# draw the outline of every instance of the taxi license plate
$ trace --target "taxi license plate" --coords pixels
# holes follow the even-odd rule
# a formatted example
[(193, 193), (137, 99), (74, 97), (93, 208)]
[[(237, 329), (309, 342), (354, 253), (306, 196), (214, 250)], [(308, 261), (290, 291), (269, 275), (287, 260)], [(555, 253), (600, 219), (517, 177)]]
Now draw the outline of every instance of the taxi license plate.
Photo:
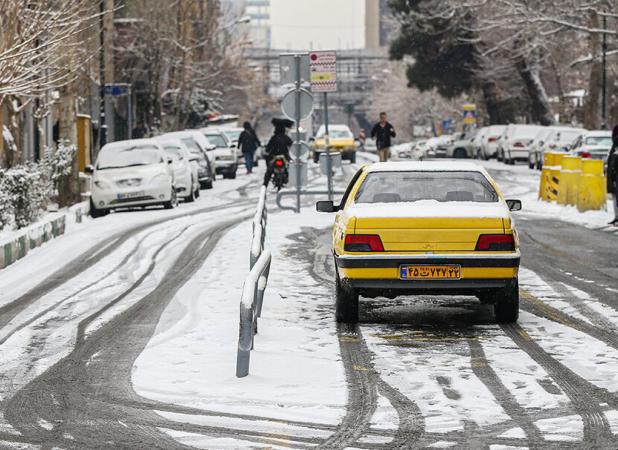
[(140, 192), (125, 193), (121, 193), (117, 194), (118, 201), (119, 200), (130, 199), (134, 198), (143, 197), (144, 196), (144, 192)]
[(457, 265), (402, 265), (400, 268), (400, 278), (403, 280), (415, 280), (438, 279), (448, 279), (457, 280), (461, 279), (461, 266)]

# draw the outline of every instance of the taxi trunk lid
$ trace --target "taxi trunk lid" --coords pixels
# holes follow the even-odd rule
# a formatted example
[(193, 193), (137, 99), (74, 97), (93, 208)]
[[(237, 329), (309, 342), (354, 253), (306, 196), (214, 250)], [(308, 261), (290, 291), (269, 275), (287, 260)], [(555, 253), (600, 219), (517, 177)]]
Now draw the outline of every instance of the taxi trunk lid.
[(505, 220), (509, 217), (505, 207), (500, 201), (494, 203), (421, 201), (412, 203), (358, 204), (352, 207), (351, 213), (356, 219), (355, 234), (379, 234), (386, 252), (469, 252), (475, 250), (479, 236), (483, 234), (505, 234)]

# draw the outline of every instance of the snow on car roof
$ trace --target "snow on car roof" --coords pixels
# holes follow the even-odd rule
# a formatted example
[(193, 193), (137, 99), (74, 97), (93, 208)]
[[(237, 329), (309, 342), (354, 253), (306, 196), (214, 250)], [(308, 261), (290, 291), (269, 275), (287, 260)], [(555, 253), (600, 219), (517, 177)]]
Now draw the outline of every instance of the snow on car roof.
[(465, 171), (486, 173), (484, 168), (477, 164), (469, 162), (449, 161), (414, 161), (412, 162), (387, 162), (375, 163), (367, 167), (367, 172), (389, 172), (412, 171), (449, 171), (458, 172)]

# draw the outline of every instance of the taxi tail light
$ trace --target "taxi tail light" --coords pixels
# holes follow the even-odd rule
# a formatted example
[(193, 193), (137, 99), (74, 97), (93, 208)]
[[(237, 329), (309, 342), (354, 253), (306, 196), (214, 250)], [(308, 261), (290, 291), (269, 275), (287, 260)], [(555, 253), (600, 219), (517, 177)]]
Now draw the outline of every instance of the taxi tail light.
[(592, 156), (590, 152), (586, 151), (584, 151), (583, 153), (582, 151), (581, 157), (584, 158), (591, 158), (591, 156)]
[(384, 248), (381, 239), (379, 235), (346, 235), (345, 240), (344, 250), (352, 252), (383, 252)]
[(492, 235), (488, 234), (486, 235), (481, 235), (478, 240), (476, 247), (476, 251), (515, 251), (515, 245), (514, 236), (510, 234)]

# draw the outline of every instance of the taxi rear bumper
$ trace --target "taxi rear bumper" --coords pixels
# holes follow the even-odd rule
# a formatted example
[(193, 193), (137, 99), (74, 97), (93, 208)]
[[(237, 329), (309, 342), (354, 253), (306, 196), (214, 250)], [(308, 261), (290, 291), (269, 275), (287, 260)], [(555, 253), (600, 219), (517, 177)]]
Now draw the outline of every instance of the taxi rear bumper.
[[(451, 255), (350, 255), (334, 256), (339, 276), (344, 283), (358, 291), (360, 295), (367, 297), (383, 296), (392, 298), (401, 295), (474, 295), (507, 287), (517, 279), (520, 261), (520, 252), (484, 255), (473, 254)], [(404, 280), (400, 278), (400, 269), (401, 265), (461, 265), (461, 277), (457, 279), (438, 279)]]

